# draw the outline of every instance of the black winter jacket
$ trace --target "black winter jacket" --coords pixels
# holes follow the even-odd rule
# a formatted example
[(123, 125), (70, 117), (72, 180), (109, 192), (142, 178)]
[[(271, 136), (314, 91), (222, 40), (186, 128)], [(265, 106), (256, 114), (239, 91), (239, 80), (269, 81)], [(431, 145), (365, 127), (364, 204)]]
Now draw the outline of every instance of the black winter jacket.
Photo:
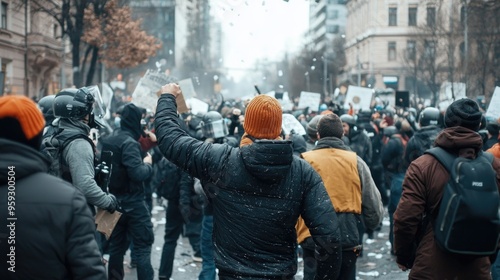
[(205, 189), (214, 209), (214, 250), (216, 265), (219, 270), (219, 276), (250, 279), (292, 279), (297, 269), (295, 224), (301, 214), (316, 241), (318, 253), (322, 255), (318, 267), (319, 279), (334, 279), (339, 271), (341, 258), (340, 243), (340, 232), (338, 219), (320, 177), (306, 161), (294, 157), (290, 141), (257, 140), (254, 144), (240, 148), (234, 148), (224, 144), (209, 144), (189, 137), (186, 132), (179, 128), (175, 98), (169, 94), (163, 94), (158, 102), (155, 124), (159, 147), (165, 157), (193, 176), (212, 183), (215, 187), (211, 189)]
[[(5, 223), (0, 229), (0, 260), (1, 264), (0, 279), (107, 279), (95, 238), (95, 224), (83, 194), (69, 183), (46, 173), (49, 165), (39, 152), (27, 146), (4, 139), (0, 139), (0, 213), (0, 219)], [(15, 272), (8, 271), (9, 260), (14, 260)], [(14, 223), (15, 227), (9, 229), (5, 224)], [(16, 257), (6, 256), (13, 250)], [(12, 216), (8, 209), (8, 201), (11, 207)], [(9, 218), (17, 218), (17, 220), (6, 220)]]
[(441, 131), (439, 127), (433, 125), (431, 126), (424, 127), (417, 131), (413, 135), (408, 142), (405, 151), (405, 156), (404, 156), (406, 167), (414, 160), (424, 154), (426, 150), (434, 146), (434, 142)]
[(372, 159), (372, 144), (369, 136), (365, 133), (364, 129), (360, 129), (357, 131), (350, 131), (350, 135), (348, 137), (349, 141), (348, 145), (352, 151), (353, 151), (360, 157), (370, 166)]
[(102, 151), (113, 151), (112, 164), (112, 171), (109, 186), (109, 191), (125, 201), (132, 201), (139, 196), (144, 196), (144, 182), (152, 176), (153, 172), (152, 165), (143, 163), (142, 155), (139, 142), (133, 138), (134, 136), (131, 131), (120, 129), (113, 135), (102, 140)]

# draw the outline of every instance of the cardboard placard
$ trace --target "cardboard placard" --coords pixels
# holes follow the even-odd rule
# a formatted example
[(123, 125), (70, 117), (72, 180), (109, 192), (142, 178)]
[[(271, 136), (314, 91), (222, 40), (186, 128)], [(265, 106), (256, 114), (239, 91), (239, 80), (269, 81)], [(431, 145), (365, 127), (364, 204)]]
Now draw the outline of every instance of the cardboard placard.
[(115, 211), (115, 212), (111, 214), (111, 213), (105, 210), (99, 208), (96, 215), (95, 220), (96, 225), (97, 223), (97, 231), (98, 231), (104, 234), (107, 240), (109, 239), (116, 225), (122, 214), (121, 212)]

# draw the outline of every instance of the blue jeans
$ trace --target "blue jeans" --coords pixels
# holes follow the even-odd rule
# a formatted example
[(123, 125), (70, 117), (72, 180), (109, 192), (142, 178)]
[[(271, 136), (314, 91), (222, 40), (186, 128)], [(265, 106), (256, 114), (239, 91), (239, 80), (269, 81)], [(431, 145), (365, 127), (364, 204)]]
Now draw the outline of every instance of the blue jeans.
[(150, 212), (144, 201), (133, 203), (122, 203), (122, 209), (126, 209), (117, 224), (110, 238), (109, 251), (110, 257), (108, 271), (108, 279), (123, 279), (124, 275), (123, 260), (130, 243), (129, 236), (132, 238), (135, 258), (137, 265), (137, 279), (142, 280), (152, 280), (154, 276), (154, 272), (151, 263), (151, 249), (154, 239), (153, 227), (151, 220)]
[(216, 280), (216, 270), (214, 258), (214, 249), (212, 237), (213, 227), (213, 215), (204, 215), (202, 223), (201, 240), (200, 244), (202, 261), (202, 269), (199, 275), (199, 280)]
[(389, 175), (391, 180), (390, 191), (390, 197), (388, 207), (390, 222), (389, 240), (391, 244), (391, 252), (393, 249), (393, 242), (394, 238), (393, 231), (393, 215), (395, 212), (399, 203), (402, 193), (402, 186), (405, 175), (405, 173), (390, 173)]

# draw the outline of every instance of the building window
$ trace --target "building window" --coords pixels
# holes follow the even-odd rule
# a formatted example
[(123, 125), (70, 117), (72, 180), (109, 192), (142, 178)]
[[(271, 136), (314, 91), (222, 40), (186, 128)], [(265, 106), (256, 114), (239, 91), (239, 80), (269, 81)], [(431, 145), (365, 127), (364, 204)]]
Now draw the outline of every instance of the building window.
[(416, 26), (417, 24), (417, 7), (410, 7), (408, 10), (408, 25), (411, 26)]
[(388, 45), (388, 60), (391, 61), (397, 60), (396, 59), (396, 42), (389, 42)]
[(339, 15), (339, 11), (338, 10), (334, 10), (329, 12), (328, 13), (328, 17), (326, 18), (333, 20), (338, 19)]
[(436, 11), (435, 7), (427, 7), (427, 26), (431, 27), (435, 27), (436, 23)]
[(425, 57), (429, 58), (433, 58), (435, 57), (436, 49), (436, 42), (434, 41), (426, 40), (424, 43), (424, 53)]
[(7, 27), (7, 16), (8, 4), (3, 2), (1, 2), (1, 12), (0, 10), (1, 17), (0, 28), (6, 29)]
[(415, 60), (416, 58), (416, 41), (412, 40), (408, 40), (407, 43), (407, 59), (411, 60)]
[(389, 8), (389, 26), (397, 26), (397, 9), (396, 7), (393, 7)]
[(331, 33), (335, 34), (339, 33), (339, 26), (337, 25), (329, 25), (331, 26), (327, 26), (327, 33)]

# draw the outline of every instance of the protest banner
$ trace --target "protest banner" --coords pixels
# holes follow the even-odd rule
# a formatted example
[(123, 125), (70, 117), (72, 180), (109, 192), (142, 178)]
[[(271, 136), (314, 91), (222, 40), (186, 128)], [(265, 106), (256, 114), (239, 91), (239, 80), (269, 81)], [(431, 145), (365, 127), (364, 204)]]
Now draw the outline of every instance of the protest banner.
[(356, 112), (360, 110), (365, 110), (369, 111), (371, 103), (373, 96), (373, 89), (355, 86), (349, 86), (348, 88), (344, 105), (344, 109), (348, 110), (350, 108), (349, 104), (352, 104), (353, 108)]
[(189, 79), (184, 79), (179, 81), (178, 84), (179, 85), (186, 100), (192, 98), (197, 97), (196, 91), (195, 91), (193, 83), (191, 78), (187, 78)]
[(319, 93), (310, 92), (302, 91), (300, 95), (299, 103), (297, 109), (304, 109), (308, 107), (309, 111), (313, 111), (317, 112), (318, 111), (321, 100), (321, 94)]
[(293, 130), (295, 134), (301, 135), (305, 135), (306, 133), (305, 129), (304, 128), (300, 122), (291, 114), (283, 114), (282, 117), (282, 128), (284, 132), (286, 135), (290, 134), (292, 130)]
[(186, 103), (189, 107), (191, 109), (191, 113), (195, 115), (199, 113), (204, 114), (208, 112), (209, 108), (209, 104), (203, 101), (196, 98), (188, 98), (190, 99), (186, 99)]
[[(158, 98), (158, 94), (161, 89), (161, 87), (171, 82), (175, 82), (175, 78), (168, 76), (162, 72), (156, 72), (148, 70), (145, 74), (139, 81), (132, 95), (132, 101), (136, 106), (152, 110), (154, 112), (156, 111), (156, 107)], [(176, 99), (178, 110), (181, 113), (189, 111), (186, 104), (185, 105), (185, 100), (183, 95), (179, 95)]]
[(490, 118), (496, 120), (500, 118), (500, 87), (496, 87), (490, 100), (490, 102), (487, 110), (485, 116)]

